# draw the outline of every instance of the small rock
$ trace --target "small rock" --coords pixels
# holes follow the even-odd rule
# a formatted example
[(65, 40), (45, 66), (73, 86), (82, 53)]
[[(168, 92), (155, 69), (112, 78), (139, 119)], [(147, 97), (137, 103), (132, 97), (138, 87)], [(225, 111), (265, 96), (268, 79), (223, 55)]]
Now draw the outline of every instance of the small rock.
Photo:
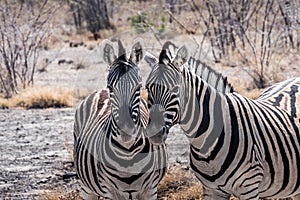
[(48, 182), (48, 178), (44, 178), (40, 180), (36, 183), (39, 184), (44, 184)]
[(84, 45), (84, 42), (80, 41), (82, 42), (77, 42), (73, 41), (69, 43), (70, 48), (71, 47), (75, 47), (82, 46)]
[(77, 177), (77, 173), (75, 172), (66, 172), (62, 177), (64, 180), (69, 179), (73, 177)]
[(176, 162), (180, 164), (184, 164), (188, 163), (188, 160), (182, 158), (176, 157)]
[(182, 169), (187, 170), (191, 169), (190, 168), (188, 165), (184, 165), (183, 164)]

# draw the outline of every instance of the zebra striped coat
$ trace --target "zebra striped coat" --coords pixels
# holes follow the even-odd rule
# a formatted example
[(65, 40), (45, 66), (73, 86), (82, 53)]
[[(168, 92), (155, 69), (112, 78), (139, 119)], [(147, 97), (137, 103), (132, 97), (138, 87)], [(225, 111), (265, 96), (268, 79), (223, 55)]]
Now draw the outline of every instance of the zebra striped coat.
[[(170, 55), (170, 48), (173, 44), (169, 42), (164, 45), (157, 62), (153, 62), (153, 58), (146, 58), (151, 64), (153, 68), (146, 82), (146, 87), (148, 91), (148, 104), (151, 115), (161, 115), (164, 120), (159, 127), (154, 128), (150, 121), (147, 132), (156, 131), (148, 134), (159, 139), (163, 142), (170, 127), (178, 122), (190, 141), (190, 165), (196, 176), (203, 184), (204, 199), (229, 199), (231, 194), (241, 199), (278, 198), (283, 198), (295, 196), (300, 193), (300, 135), (299, 131), (300, 103), (300, 95), (299, 90), (300, 78), (292, 79), (278, 84), (268, 89), (256, 100), (252, 100), (233, 92), (221, 92), (204, 81), (186, 67), (187, 51), (185, 47), (180, 48), (173, 59)], [(157, 103), (161, 109), (159, 114), (151, 112), (158, 112)]]
[(107, 81), (108, 90), (103, 90), (92, 94), (83, 101), (76, 110), (74, 128), (74, 161), (77, 172), (82, 184), (83, 199), (96, 199), (101, 197), (114, 200), (125, 199), (157, 199), (157, 185), (165, 173), (166, 169), (166, 150), (164, 144), (156, 145), (151, 144), (148, 139), (144, 136), (145, 126), (149, 117), (148, 111), (145, 100), (140, 98), (141, 80), (138, 74), (137, 64), (142, 56), (142, 50), (139, 41), (134, 46), (129, 60), (125, 55), (125, 50), (119, 41), (119, 57), (114, 56), (114, 50), (110, 42), (106, 41), (103, 46), (104, 59), (110, 66)]

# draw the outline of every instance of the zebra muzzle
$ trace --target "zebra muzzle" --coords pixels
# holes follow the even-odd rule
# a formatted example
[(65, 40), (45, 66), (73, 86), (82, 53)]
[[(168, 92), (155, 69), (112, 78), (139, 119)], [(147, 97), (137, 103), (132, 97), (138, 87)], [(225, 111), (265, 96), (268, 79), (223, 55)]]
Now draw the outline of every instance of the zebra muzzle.
[(151, 107), (150, 112), (149, 122), (146, 129), (146, 137), (148, 137), (151, 143), (155, 144), (159, 144), (164, 143), (166, 139), (168, 134), (169, 128), (166, 124), (165, 126), (164, 115), (164, 110), (162, 106), (157, 104)]

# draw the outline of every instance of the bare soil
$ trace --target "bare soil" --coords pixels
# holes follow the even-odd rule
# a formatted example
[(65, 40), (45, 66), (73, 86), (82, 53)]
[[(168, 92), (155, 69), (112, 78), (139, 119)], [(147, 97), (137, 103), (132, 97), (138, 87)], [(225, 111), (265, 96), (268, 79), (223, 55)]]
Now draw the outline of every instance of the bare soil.
[(1, 153), (0, 162), (0, 198), (9, 199), (32, 199), (53, 190), (61, 191), (65, 191), (78, 188), (77, 180), (74, 177), (75, 174), (72, 159), (71, 150), (73, 141), (72, 136), (73, 109), (57, 109), (31, 110), (14, 109), (10, 110), (0, 110), (0, 149)]

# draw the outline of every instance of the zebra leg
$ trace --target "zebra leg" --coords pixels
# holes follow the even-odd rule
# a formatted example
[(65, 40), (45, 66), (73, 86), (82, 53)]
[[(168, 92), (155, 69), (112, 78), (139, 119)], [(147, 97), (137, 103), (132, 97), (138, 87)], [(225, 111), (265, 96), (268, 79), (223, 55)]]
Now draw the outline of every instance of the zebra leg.
[(137, 198), (139, 200), (157, 200), (157, 187), (155, 187), (155, 188), (147, 190), (147, 191), (143, 193), (138, 195)]
[(210, 189), (203, 187), (203, 199), (206, 200), (229, 200), (230, 198), (230, 194), (225, 193), (221, 191), (215, 190)]
[(100, 197), (92, 192), (90, 189), (85, 186), (82, 186), (82, 198), (85, 200), (98, 200)]
[(104, 196), (100, 197), (99, 196), (99, 200), (112, 200), (127, 199), (128, 197), (123, 196), (119, 191), (114, 188), (107, 186), (102, 186), (103, 191), (102, 195)]

